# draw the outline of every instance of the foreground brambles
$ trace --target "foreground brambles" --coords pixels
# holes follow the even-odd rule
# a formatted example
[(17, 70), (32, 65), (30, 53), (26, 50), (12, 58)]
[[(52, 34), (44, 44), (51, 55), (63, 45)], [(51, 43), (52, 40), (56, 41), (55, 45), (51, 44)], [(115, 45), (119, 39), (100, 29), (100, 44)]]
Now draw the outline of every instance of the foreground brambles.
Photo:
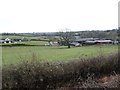
[(55, 90), (66, 90), (76, 89), (80, 88), (78, 89), (87, 88), (101, 88), (105, 89), (110, 88), (117, 88), (115, 89), (120, 88), (119, 86), (120, 82), (119, 80), (120, 76), (120, 75), (112, 75), (110, 76), (106, 76), (99, 78), (94, 78), (93, 76), (89, 76), (85, 81), (79, 82), (79, 80), (73, 83), (68, 83), (65, 85), (61, 87), (59, 87)]
[[(107, 88), (118, 87), (119, 82), (118, 77), (120, 72), (119, 71), (119, 64), (118, 53), (116, 54), (112, 54), (108, 56), (100, 55), (98, 57), (86, 59), (69, 61), (69, 62), (50, 63), (46, 62), (42, 63), (36, 60), (37, 59), (34, 54), (33, 59), (31, 62), (24, 61), (18, 64), (12, 65), (3, 66), (3, 89), (9, 90), (13, 88), (16, 88), (21, 90), (25, 88), (28, 88), (28, 90), (33, 90), (33, 88), (40, 88), (41, 90), (48, 89), (56, 89), (60, 90), (62, 87), (65, 88)], [(105, 80), (104, 77), (107, 76), (107, 77)], [(113, 75), (114, 76), (109, 76), (109, 75)]]

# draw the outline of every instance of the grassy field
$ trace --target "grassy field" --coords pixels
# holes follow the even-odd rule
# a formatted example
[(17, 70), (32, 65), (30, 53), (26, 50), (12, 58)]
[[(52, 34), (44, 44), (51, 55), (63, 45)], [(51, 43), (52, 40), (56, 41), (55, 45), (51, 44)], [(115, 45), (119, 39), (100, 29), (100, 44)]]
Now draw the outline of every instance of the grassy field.
[(11, 39), (23, 39), (23, 37), (29, 40), (34, 39), (46, 39), (46, 36), (22, 36), (10, 35), (2, 35), (4, 36), (0, 36), (2, 39), (10, 38)]
[(67, 47), (63, 46), (53, 46), (55, 47), (51, 46), (28, 46), (12, 47), (2, 47), (2, 58), (3, 64), (14, 64), (18, 62), (21, 62), (21, 60), (32, 60), (32, 58), (37, 58), (38, 60), (54, 62), (59, 61), (75, 60), (82, 58), (87, 58), (94, 57), (100, 54), (106, 55), (113, 52), (117, 52), (118, 48), (118, 46), (116, 45), (104, 45), (100, 46), (94, 45), (96, 46), (87, 46), (77, 47), (73, 47), (69, 49)]
[(32, 45), (44, 45), (49, 43), (46, 41), (29, 41), (27, 42), (20, 42), (17, 44), (21, 44)]

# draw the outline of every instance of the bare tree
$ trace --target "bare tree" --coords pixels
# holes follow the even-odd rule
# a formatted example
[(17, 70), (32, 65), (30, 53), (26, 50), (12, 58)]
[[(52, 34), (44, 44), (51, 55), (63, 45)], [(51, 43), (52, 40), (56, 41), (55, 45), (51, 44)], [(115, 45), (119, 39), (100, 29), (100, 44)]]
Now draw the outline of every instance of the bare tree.
[(65, 42), (65, 43), (68, 47), (69, 49), (70, 47), (70, 42), (74, 39), (74, 35), (73, 32), (70, 31), (70, 29), (66, 28), (64, 29), (63, 30), (59, 32), (60, 40)]

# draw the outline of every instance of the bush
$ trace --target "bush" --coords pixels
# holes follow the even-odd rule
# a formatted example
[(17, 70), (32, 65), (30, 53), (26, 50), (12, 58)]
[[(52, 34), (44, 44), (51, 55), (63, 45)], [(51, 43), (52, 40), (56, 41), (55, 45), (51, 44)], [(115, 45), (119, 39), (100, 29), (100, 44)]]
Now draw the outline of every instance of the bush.
[(35, 60), (33, 59), (37, 59), (35, 55), (33, 55), (32, 61), (28, 62), (29, 61), (24, 61), (18, 64), (13, 65), (9, 65), (3, 66), (3, 89), (9, 90), (8, 89), (16, 88), (20, 89), (27, 88), (30, 90), (31, 90), (34, 88), (39, 88), (43, 90), (49, 88), (54, 89), (62, 86), (69, 82), (70, 83), (74, 83), (79, 79), (77, 78), (82, 78), (83, 81), (87, 79), (88, 77), (88, 73), (90, 74), (94, 74), (95, 77), (99, 77), (102, 75), (110, 74), (114, 72), (119, 73), (119, 69), (118, 65), (119, 63), (118, 54), (112, 54), (108, 56), (100, 56), (92, 58), (87, 59), (75, 60), (67, 62), (52, 63), (46, 62), (42, 62), (42, 64), (39, 60)]

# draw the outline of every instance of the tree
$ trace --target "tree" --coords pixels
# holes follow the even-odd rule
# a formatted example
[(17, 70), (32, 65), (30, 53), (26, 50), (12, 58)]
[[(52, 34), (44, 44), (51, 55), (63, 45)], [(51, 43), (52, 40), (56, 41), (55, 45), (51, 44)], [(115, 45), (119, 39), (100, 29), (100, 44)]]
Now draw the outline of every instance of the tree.
[(74, 38), (74, 33), (69, 31), (71, 30), (67, 28), (65, 28), (63, 32), (63, 30), (59, 32), (59, 34), (61, 42), (64, 41), (62, 42), (66, 42), (65, 43), (68, 47), (69, 49), (70, 47), (70, 43), (75, 37)]

